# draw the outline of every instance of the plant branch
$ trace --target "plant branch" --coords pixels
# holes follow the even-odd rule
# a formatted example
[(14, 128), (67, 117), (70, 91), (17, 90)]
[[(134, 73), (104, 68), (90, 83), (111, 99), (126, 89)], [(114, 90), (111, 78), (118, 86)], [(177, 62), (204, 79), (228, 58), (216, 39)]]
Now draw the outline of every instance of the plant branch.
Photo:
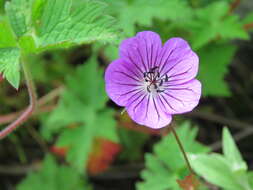
[[(33, 115), (38, 113), (50, 111), (53, 109), (54, 105), (44, 106), (46, 104), (56, 98), (61, 94), (65, 87), (61, 86), (57, 88), (56, 88), (47, 94), (40, 98), (37, 102), (37, 109), (32, 113)], [(23, 112), (26, 110), (24, 110), (22, 111), (14, 112), (9, 114), (0, 116), (0, 124), (4, 124), (8, 123), (12, 121), (19, 115)]]
[(22, 65), (24, 73), (26, 84), (28, 90), (29, 98), (29, 105), (25, 111), (15, 120), (4, 128), (4, 129), (0, 131), (0, 139), (2, 139), (8, 135), (19, 126), (25, 122), (31, 115), (35, 109), (37, 100), (35, 88), (33, 82), (30, 71), (29, 70), (27, 67), (26, 62), (25, 64), (22, 60)]
[(219, 123), (223, 125), (227, 125), (236, 129), (249, 128), (253, 127), (253, 125), (233, 119), (224, 117), (220, 115), (212, 114), (214, 113), (209, 113), (201, 111), (196, 111), (198, 110), (191, 112), (187, 114), (187, 116), (192, 117), (203, 119), (217, 123)]
[(189, 170), (192, 175), (195, 175), (190, 164), (189, 160), (182, 144), (174, 128), (174, 126), (171, 126), (171, 130), (178, 144), (181, 151), (186, 162), (187, 166)]

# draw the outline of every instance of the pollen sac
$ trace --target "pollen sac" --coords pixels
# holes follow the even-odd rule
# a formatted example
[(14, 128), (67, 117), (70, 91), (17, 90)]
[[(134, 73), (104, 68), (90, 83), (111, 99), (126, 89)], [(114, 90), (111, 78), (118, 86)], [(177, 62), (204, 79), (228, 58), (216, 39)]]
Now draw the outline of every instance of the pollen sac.
[(145, 81), (147, 84), (147, 92), (152, 93), (160, 93), (166, 91), (162, 87), (164, 83), (164, 82), (168, 82), (168, 76), (166, 75), (162, 77), (161, 76), (159, 71), (159, 67), (157, 66), (150, 68), (148, 72), (144, 72), (143, 74)]

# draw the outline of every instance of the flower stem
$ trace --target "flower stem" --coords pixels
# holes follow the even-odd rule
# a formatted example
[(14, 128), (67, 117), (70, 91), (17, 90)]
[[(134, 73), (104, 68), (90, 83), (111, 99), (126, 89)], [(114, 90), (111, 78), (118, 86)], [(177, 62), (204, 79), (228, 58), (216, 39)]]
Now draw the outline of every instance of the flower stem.
[(26, 84), (28, 90), (29, 98), (29, 105), (25, 111), (15, 120), (4, 128), (4, 129), (0, 131), (0, 139), (2, 139), (8, 135), (19, 126), (25, 122), (32, 114), (35, 109), (37, 100), (37, 97), (35, 88), (31, 74), (28, 68), (27, 69), (27, 64), (22, 60), (21, 62), (25, 78)]
[(171, 129), (174, 136), (178, 144), (181, 151), (186, 162), (188, 168), (191, 174), (194, 175), (194, 173), (191, 166), (188, 158), (185, 151), (183, 146), (175, 130), (173, 126), (172, 125)]

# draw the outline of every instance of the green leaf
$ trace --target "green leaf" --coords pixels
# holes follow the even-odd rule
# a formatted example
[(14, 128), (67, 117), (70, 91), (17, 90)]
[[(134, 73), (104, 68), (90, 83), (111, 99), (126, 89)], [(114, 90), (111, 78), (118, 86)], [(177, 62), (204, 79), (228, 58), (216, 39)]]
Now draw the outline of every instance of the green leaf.
[(229, 162), (233, 171), (238, 171), (242, 170), (245, 171), (247, 170), (247, 166), (240, 153), (229, 131), (227, 128), (224, 128), (223, 131), (223, 152), (226, 158)]
[[(93, 127), (96, 128), (97, 128), (96, 136), (105, 138), (114, 142), (118, 142), (119, 140), (118, 133), (117, 135), (117, 130), (115, 126), (116, 126), (116, 121), (113, 119), (114, 115), (114, 111), (110, 109), (106, 109), (106, 110), (101, 112), (97, 114), (96, 126)], [(104, 127), (103, 128), (103, 130), (99, 130), (100, 126)]]
[(236, 49), (234, 45), (228, 44), (213, 44), (211, 45), (206, 47), (199, 50), (198, 54), (200, 58), (200, 66), (198, 76), (199, 79), (202, 83), (202, 94), (205, 96), (209, 95), (216, 96), (229, 96), (230, 92), (226, 83), (224, 80), (225, 75), (227, 72), (227, 67), (233, 57), (234, 54)]
[(10, 27), (7, 23), (8, 22), (2, 21), (0, 21), (0, 48), (10, 47), (14, 47), (16, 46), (16, 42), (14, 38), (14, 36)]
[(237, 180), (230, 167), (230, 163), (222, 156), (214, 153), (210, 155), (198, 154), (192, 154), (190, 157), (190, 161), (193, 168), (196, 173), (206, 179), (207, 181), (226, 189), (235, 190), (244, 190), (244, 189)]
[(52, 156), (48, 155), (47, 156), (43, 162), (42, 168), (37, 172), (33, 172), (28, 175), (17, 187), (17, 190), (45, 190), (43, 189), (52, 190), (68, 190), (72, 189), (79, 190), (84, 189), (91, 190), (90, 186), (85, 184), (83, 178), (73, 169), (69, 167), (65, 166), (59, 166), (56, 162)]
[(244, 24), (248, 24), (253, 22), (253, 12), (251, 12), (243, 18), (242, 23)]
[[(112, 42), (118, 37), (117, 27), (115, 24), (115, 20), (109, 16), (103, 13), (107, 5), (101, 2), (85, 0), (80, 3), (78, 7), (73, 8), (72, 4), (72, 0), (14, 0), (6, 3), (6, 10), (11, 26), (19, 41), (21, 49), (26, 53), (40, 52), (52, 48), (65, 48), (70, 46), (90, 43), (95, 41)], [(19, 40), (22, 36), (23, 38)]]
[(94, 58), (91, 58), (88, 62), (78, 68), (74, 75), (67, 78), (67, 85), (66, 90), (63, 94), (57, 107), (45, 122), (45, 125), (42, 129), (43, 134), (49, 138), (53, 135), (51, 134), (60, 133), (57, 141), (57, 145), (60, 146), (70, 147), (67, 156), (67, 160), (76, 168), (81, 172), (85, 172), (85, 167), (93, 142), (96, 137), (101, 137), (112, 141), (117, 142), (118, 138), (116, 128), (116, 123), (113, 117), (114, 111), (105, 108), (105, 104), (108, 99), (105, 93), (104, 88), (103, 74), (102, 70), (98, 68), (98, 64)]
[(21, 49), (22, 49), (24, 53), (28, 54), (29, 53), (35, 53), (36, 51), (36, 44), (33, 37), (30, 35), (25, 35), (21, 37), (20, 37), (19, 41), (19, 45)]
[(5, 1), (4, 0), (0, 0), (0, 17), (1, 15), (4, 11), (4, 3)]
[(25, 34), (28, 30), (28, 28), (30, 12), (29, 1), (31, 0), (13, 0), (10, 2), (6, 2), (6, 7), (5, 5), (6, 12), (8, 16), (10, 23), (13, 29), (13, 30), (18, 38)]
[(115, 27), (114, 19), (108, 16), (103, 14), (105, 8), (105, 4), (100, 2), (92, 1), (85, 1), (77, 8), (73, 11), (71, 11), (72, 0), (48, 0), (44, 8), (44, 11), (41, 17), (41, 26), (39, 30), (39, 45), (42, 49), (48, 46), (66, 47), (67, 46), (77, 44), (90, 43), (94, 41), (99, 40), (106, 42), (110, 42), (114, 40), (117, 36), (116, 32)]
[(145, 182), (139, 182), (136, 187), (137, 187), (137, 190), (168, 190), (166, 189), (180, 190), (179, 186), (177, 185), (176, 181), (179, 177), (171, 172), (168, 168), (164, 167), (163, 163), (155, 156), (151, 154), (146, 154), (145, 157), (145, 161), (148, 168), (141, 173), (142, 178), (146, 179)]
[(135, 25), (137, 24), (143, 26), (151, 26), (154, 18), (162, 19), (162, 20), (181, 21), (187, 20), (191, 16), (189, 7), (188, 7), (187, 3), (181, 0), (155, 0), (157, 1), (149, 0), (136, 0), (132, 1), (124, 0), (119, 1), (111, 0), (106, 1), (109, 3), (111, 13), (116, 16), (119, 20), (119, 25), (128, 36), (132, 36), (136, 32)]
[(252, 171), (248, 173), (248, 179), (250, 187), (253, 189), (253, 171)]
[[(149, 154), (145, 156), (145, 163), (146, 169), (141, 172), (141, 176), (144, 182), (137, 184), (138, 190), (146, 189), (149, 190), (153, 189), (157, 185), (157, 189), (162, 190), (166, 190), (169, 188), (176, 189), (180, 189), (175, 179), (180, 179), (186, 174), (187, 170), (185, 161), (176, 141), (173, 135), (171, 134), (163, 138), (160, 142), (155, 145), (153, 155), (149, 155)], [(195, 128), (191, 129), (189, 123), (184, 123), (177, 129), (177, 133), (179, 137), (183, 142), (182, 142), (187, 153), (204, 153), (210, 151), (209, 148), (202, 145), (195, 141), (197, 133), (197, 129)]]
[(146, 134), (141, 133), (129, 130), (130, 129), (120, 128), (119, 131), (120, 143), (122, 146), (123, 147), (120, 156), (121, 159), (131, 161), (137, 161), (142, 159), (143, 153), (143, 147), (149, 136)]
[(208, 43), (212, 40), (215, 40), (219, 38), (226, 39), (232, 39), (236, 38), (245, 39), (249, 39), (249, 35), (244, 29), (242, 23), (239, 22), (239, 17), (235, 15), (227, 15), (229, 8), (229, 4), (223, 1), (211, 3), (206, 6), (206, 7), (198, 9), (194, 12), (196, 17), (187, 24), (188, 28), (192, 33), (192, 45), (194, 49), (198, 49), (202, 47)]
[(19, 60), (20, 56), (20, 52), (18, 48), (0, 48), (0, 73), (3, 73), (4, 78), (6, 78), (11, 84), (14, 88), (18, 89), (19, 84), (20, 80), (20, 74), (19, 70), (20, 70)]
[(104, 89), (105, 89), (103, 77), (103, 71), (102, 69), (98, 69), (98, 65), (96, 60), (93, 56), (89, 61), (89, 62), (78, 68), (74, 76), (69, 76), (67, 79), (67, 84), (68, 88), (72, 91), (75, 96), (79, 97), (80, 100), (86, 105), (90, 105), (96, 110), (100, 109), (104, 107), (105, 103), (108, 99)]

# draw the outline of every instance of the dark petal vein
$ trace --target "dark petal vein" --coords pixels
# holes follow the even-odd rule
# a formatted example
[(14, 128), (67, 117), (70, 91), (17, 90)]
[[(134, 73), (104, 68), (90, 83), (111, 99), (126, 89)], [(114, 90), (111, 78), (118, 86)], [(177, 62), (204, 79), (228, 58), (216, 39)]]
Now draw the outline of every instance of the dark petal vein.
[(167, 62), (174, 51), (176, 49), (171, 50), (171, 51), (164, 62), (160, 64), (162, 64), (162, 66), (160, 65), (161, 66), (160, 71), (161, 72), (162, 72)]
[[(147, 94), (143, 95), (142, 99), (138, 102), (138, 104), (134, 106), (134, 113), (136, 109), (142, 102), (143, 102), (147, 95), (145, 95)], [(139, 98), (138, 97), (138, 99), (139, 99)]]
[(182, 104), (184, 106), (185, 106), (183, 101), (180, 99), (179, 99), (172, 95), (168, 93), (164, 92), (166, 95), (176, 100)]
[(147, 115), (149, 107), (150, 98), (150, 94), (148, 94), (147, 107), (145, 115), (145, 118), (147, 118)]
[(129, 53), (128, 52), (128, 57), (131, 63), (139, 70), (141, 74), (143, 73), (142, 69), (135, 63)]
[(145, 63), (142, 56), (140, 51), (138, 47), (137, 50), (137, 51), (141, 59), (141, 62), (145, 70), (146, 73), (148, 70), (146, 67)]
[(141, 85), (134, 84), (130, 84), (122, 83), (118, 83), (116, 82), (115, 84), (126, 86), (138, 86), (139, 87)]
[(141, 81), (129, 75), (128, 74), (121, 71), (114, 71), (121, 74), (122, 74), (127, 77), (132, 79), (138, 82), (139, 82)]
[(170, 108), (176, 112), (178, 111), (174, 109), (171, 105), (162, 94), (159, 94)]
[(141, 91), (141, 89), (135, 89), (133, 90), (125, 92), (127, 93), (119, 94), (121, 96), (119, 97), (127, 95), (136, 91)]
[(157, 106), (155, 102), (155, 100), (156, 99), (152, 98), (153, 100), (153, 104), (154, 102), (155, 109), (157, 113), (158, 119), (158, 123), (160, 120), (160, 116)]

